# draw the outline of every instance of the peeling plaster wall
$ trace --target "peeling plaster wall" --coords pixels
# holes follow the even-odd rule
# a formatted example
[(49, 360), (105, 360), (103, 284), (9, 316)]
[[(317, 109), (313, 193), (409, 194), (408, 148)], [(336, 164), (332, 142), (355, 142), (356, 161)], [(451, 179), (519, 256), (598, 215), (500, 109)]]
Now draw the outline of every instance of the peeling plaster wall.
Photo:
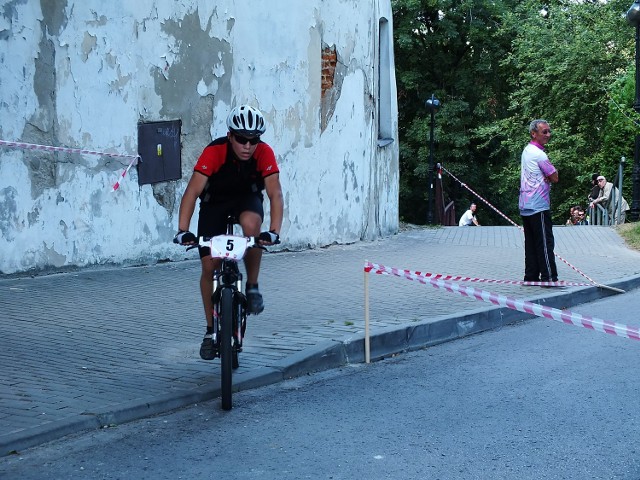
[[(182, 180), (139, 187), (133, 167), (116, 193), (110, 190), (130, 159), (0, 146), (0, 273), (108, 263), (144, 263), (186, 256), (170, 242), (176, 229), (179, 202), (195, 162), (206, 143), (226, 132), (225, 118), (234, 105), (250, 103), (263, 110), (269, 126), (263, 139), (272, 145), (278, 157), (285, 199), (284, 248), (302, 248), (372, 239), (398, 231), (398, 144), (378, 148), (376, 111), (378, 22), (381, 16), (392, 20), (390, 0), (372, 0), (365, 9), (359, 0), (273, 0), (269, 2), (230, 0), (160, 0), (141, 2), (89, 0), (10, 0), (0, 4), (0, 140), (21, 142), (133, 155), (137, 154), (137, 122), (182, 119)], [(338, 57), (334, 87), (324, 99), (326, 118), (322, 118), (321, 53), (326, 45), (335, 46)], [(393, 131), (397, 132), (397, 106), (393, 90)], [(197, 213), (191, 225), (196, 230)]]

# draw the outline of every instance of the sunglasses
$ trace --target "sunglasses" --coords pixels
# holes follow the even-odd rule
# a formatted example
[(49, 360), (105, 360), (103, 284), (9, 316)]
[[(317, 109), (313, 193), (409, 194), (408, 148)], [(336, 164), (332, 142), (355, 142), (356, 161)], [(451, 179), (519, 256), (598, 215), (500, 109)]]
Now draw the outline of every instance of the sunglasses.
[(551, 130), (550, 129), (547, 129), (543, 130), (539, 133), (543, 134), (547, 134), (551, 133)]
[(246, 145), (247, 141), (251, 145), (257, 145), (260, 141), (260, 136), (256, 137), (248, 138), (242, 136), (235, 133), (233, 133), (234, 139), (235, 137), (236, 142), (242, 145)]

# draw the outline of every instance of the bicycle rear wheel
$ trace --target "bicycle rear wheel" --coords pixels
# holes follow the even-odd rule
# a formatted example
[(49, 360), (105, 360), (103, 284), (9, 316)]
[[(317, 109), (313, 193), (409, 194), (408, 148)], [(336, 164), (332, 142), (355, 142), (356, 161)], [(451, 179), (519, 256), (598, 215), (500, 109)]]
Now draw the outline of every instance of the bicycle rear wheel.
[(233, 356), (232, 345), (233, 311), (233, 294), (230, 288), (224, 288), (221, 295), (220, 322), (221, 327), (220, 346), (221, 370), (221, 401), (223, 410), (230, 410), (232, 407), (232, 378)]

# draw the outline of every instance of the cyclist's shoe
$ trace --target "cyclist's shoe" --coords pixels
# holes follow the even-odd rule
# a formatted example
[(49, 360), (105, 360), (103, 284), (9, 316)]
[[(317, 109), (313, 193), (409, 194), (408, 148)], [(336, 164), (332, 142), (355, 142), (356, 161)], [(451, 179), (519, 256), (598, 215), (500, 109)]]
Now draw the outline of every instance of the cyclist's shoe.
[(212, 334), (206, 334), (203, 339), (200, 349), (200, 357), (204, 360), (212, 360), (216, 357), (215, 346), (212, 338)]
[(261, 313), (264, 309), (264, 304), (262, 296), (257, 288), (251, 288), (246, 291), (247, 305), (247, 313), (252, 314), (257, 314)]

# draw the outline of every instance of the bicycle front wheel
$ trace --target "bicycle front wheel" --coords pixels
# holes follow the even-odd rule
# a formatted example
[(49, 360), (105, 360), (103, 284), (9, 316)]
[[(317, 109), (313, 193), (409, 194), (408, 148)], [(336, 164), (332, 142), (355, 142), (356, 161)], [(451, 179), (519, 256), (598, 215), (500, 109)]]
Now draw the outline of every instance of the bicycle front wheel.
[(223, 410), (230, 410), (232, 407), (232, 378), (233, 356), (232, 346), (233, 312), (233, 294), (230, 288), (224, 288), (221, 295), (220, 322), (221, 327), (220, 346), (221, 370), (221, 401)]

